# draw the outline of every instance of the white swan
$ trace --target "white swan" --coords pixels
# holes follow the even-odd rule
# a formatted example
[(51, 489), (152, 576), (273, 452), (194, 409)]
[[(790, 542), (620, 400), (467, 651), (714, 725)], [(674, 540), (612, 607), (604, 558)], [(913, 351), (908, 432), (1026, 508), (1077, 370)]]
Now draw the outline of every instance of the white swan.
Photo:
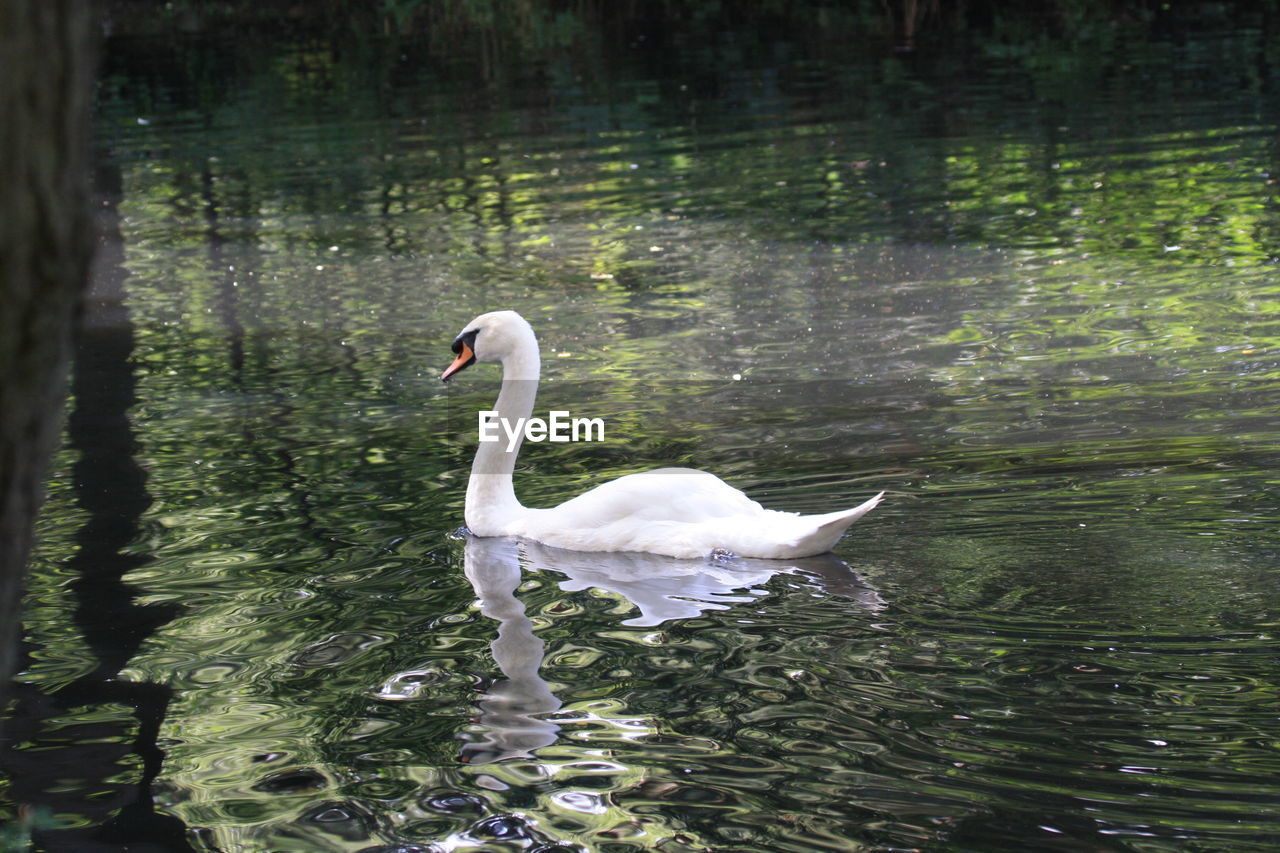
[[(617, 478), (550, 509), (525, 508), (515, 496), (512, 477), (521, 440), (480, 442), (473, 464), (465, 501), (465, 521), (472, 534), (484, 537), (519, 537), (575, 551), (637, 551), (688, 559), (706, 557), (721, 549), (746, 558), (792, 559), (829, 552), (850, 524), (880, 503), (883, 492), (854, 508), (813, 516), (767, 509), (713, 475), (696, 469), (666, 468)], [(514, 310), (482, 314), (466, 325), (451, 346), (456, 358), (440, 377), (446, 381), (475, 362), (501, 362), (503, 373), (502, 387), (494, 409), (501, 420), (513, 425), (532, 414), (540, 372), (539, 348), (531, 326)]]

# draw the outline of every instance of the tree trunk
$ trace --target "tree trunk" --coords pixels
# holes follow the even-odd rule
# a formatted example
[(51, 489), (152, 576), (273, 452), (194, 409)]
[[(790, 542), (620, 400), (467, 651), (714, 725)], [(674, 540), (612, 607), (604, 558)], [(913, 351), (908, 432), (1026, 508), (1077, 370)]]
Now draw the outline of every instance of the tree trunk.
[(84, 0), (1, 0), (0, 5), (0, 56), (4, 56), (4, 71), (0, 75), (0, 543), (0, 708), (4, 707), (13, 670), (26, 565), (31, 550), (33, 522), (42, 499), (46, 464), (59, 435), (73, 325), (87, 279), (94, 239), (88, 193), (89, 114), (95, 56), (93, 31), (94, 5)]

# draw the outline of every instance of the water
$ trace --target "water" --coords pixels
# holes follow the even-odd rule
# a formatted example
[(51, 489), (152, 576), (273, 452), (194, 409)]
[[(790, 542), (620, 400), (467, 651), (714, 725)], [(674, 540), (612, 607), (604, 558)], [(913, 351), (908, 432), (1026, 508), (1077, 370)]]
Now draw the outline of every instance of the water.
[[(823, 45), (779, 40), (627, 48), (613, 63), (559, 55), (493, 69), (415, 42), (376, 42), (337, 52), (308, 41), (112, 39), (100, 93), (100, 173), (106, 230), (91, 331), (81, 344), (66, 444), (55, 463), (28, 608), (28, 645), (0, 809), (43, 806), (40, 849), (432, 851), (1175, 850), (1271, 850), (1280, 836), (1280, 742), (1276, 740), (1280, 329), (1274, 108), (1265, 34), (1245, 28), (1057, 54), (975, 41), (913, 54), (824, 52)], [(546, 374), (539, 405), (607, 419), (605, 443), (526, 446), (516, 480), (526, 504), (549, 505), (608, 477), (667, 464), (706, 467), (775, 508), (819, 512), (890, 494), (828, 557), (788, 564), (578, 554), (457, 536), (477, 410), (493, 400), (497, 374), (481, 365), (442, 387), (450, 340), (475, 313), (517, 307), (540, 333)]]

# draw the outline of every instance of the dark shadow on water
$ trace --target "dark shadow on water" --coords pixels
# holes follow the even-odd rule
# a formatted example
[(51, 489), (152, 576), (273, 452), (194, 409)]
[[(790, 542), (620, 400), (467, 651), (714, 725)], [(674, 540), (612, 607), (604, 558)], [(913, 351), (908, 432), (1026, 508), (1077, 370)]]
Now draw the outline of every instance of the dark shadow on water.
[(683, 560), (637, 552), (577, 552), (508, 539), (467, 536), (463, 569), (479, 600), (482, 614), (498, 622), (498, 632), (489, 649), (505, 679), (495, 682), (479, 700), (479, 723), (484, 732), (461, 747), (461, 762), (476, 765), (532, 756), (537, 749), (555, 744), (560, 727), (545, 718), (562, 706), (539, 673), (545, 649), (516, 594), (525, 569), (554, 572), (566, 576), (558, 585), (565, 593), (594, 588), (621, 595), (641, 612), (620, 622), (631, 627), (655, 627), (672, 620), (695, 618), (709, 610), (726, 610), (736, 603), (752, 602), (764, 593), (755, 589), (778, 573), (799, 573), (815, 581), (825, 593), (847, 599), (860, 608), (879, 610), (885, 606), (884, 599), (832, 553), (791, 561), (736, 558), (724, 560)]
[[(122, 194), (118, 167), (103, 165), (98, 172), (99, 193), (109, 204), (102, 216), (103, 237), (83, 322), (75, 347), (68, 428), (70, 444), (78, 456), (72, 472), (77, 503), (89, 516), (76, 535), (77, 552), (66, 563), (74, 605), (72, 621), (95, 659), (91, 671), (48, 694), (31, 684), (18, 684), (8, 743), (45, 742), (46, 749), (6, 751), (2, 758), (13, 801), (82, 817), (90, 825), (36, 833), (38, 849), (49, 851), (190, 851), (182, 822), (155, 812), (150, 787), (165, 757), (156, 740), (173, 693), (165, 684), (119, 680), (118, 675), (148, 637), (178, 614), (178, 606), (139, 605), (135, 600), (137, 589), (124, 581), (128, 573), (149, 562), (150, 557), (127, 551), (138, 535), (141, 516), (151, 504), (144, 473), (133, 457), (137, 448), (127, 411), (135, 403), (133, 366), (134, 328), (124, 303), (123, 248), (115, 206)], [(70, 741), (58, 718), (86, 716), (84, 709), (123, 706), (132, 709), (132, 726), (105, 712), (99, 720), (74, 724)]]

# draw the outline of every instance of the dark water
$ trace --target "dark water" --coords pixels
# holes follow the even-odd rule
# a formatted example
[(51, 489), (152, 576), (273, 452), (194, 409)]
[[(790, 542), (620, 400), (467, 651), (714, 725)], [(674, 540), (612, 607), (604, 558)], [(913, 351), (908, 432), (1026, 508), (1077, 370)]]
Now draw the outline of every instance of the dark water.
[[(43, 806), (42, 849), (317, 851), (1265, 850), (1280, 844), (1280, 537), (1280, 219), (1272, 41), (1247, 28), (1041, 54), (964, 41), (915, 53), (818, 51), (786, 41), (627, 48), (602, 66), (569, 55), (498, 72), (410, 41), (339, 51), (312, 42), (112, 39), (100, 92), (100, 176), (106, 231), (90, 332), (81, 344), (66, 444), (57, 461), (27, 613), (28, 652), (0, 807)], [(463, 322), (493, 308), (518, 308), (540, 333), (546, 377), (539, 406), (607, 419), (605, 443), (525, 446), (516, 486), (526, 503), (548, 505), (614, 475), (670, 464), (707, 467), (772, 507), (819, 512), (890, 494), (828, 557), (799, 562), (680, 562), (640, 555), (586, 555), (457, 536), (475, 421), (497, 389), (493, 368), (475, 367), (446, 390), (437, 379)]]

